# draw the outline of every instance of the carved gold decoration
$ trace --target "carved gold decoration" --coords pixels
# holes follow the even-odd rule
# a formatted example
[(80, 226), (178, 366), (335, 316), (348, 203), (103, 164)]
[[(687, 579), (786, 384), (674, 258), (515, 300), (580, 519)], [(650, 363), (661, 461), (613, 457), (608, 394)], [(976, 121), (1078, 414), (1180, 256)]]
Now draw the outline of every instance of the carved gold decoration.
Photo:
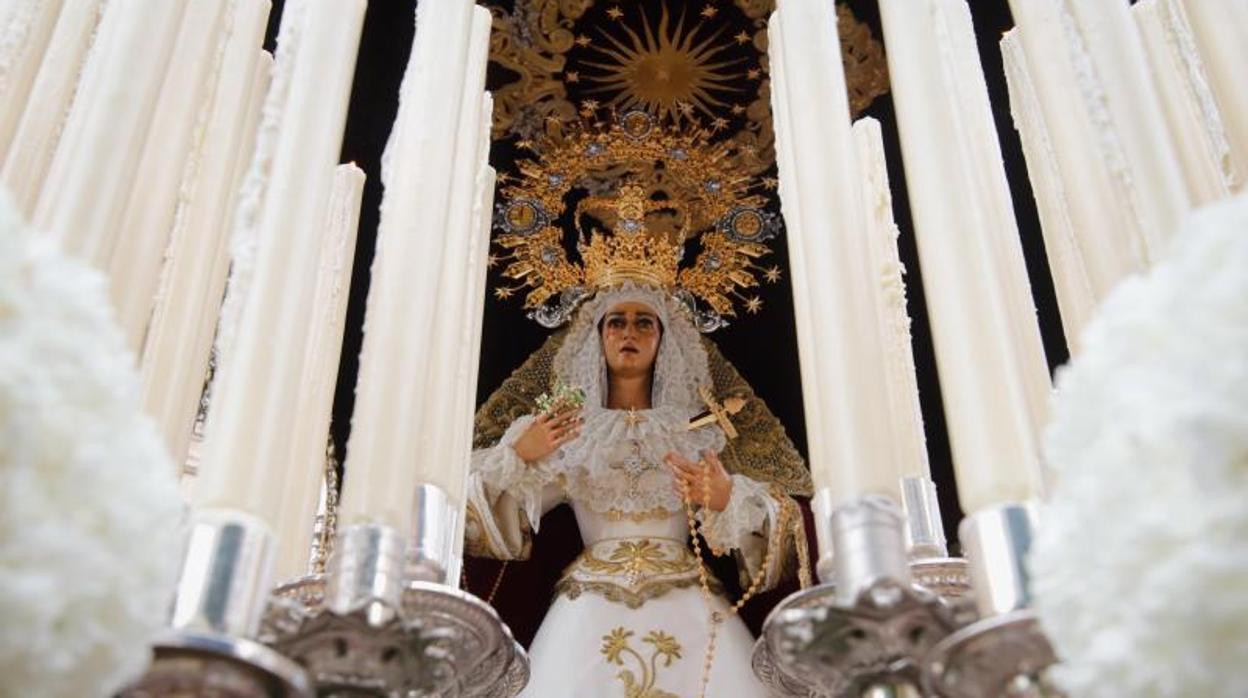
[[(718, 120), (717, 133), (739, 146), (739, 165), (758, 175), (774, 164), (772, 124), (770, 112), (766, 25), (774, 0), (737, 0), (731, 5), (710, 3), (698, 9), (680, 0), (621, 4), (583, 0), (493, 0), (487, 3), (494, 15), (490, 57), (499, 78), (491, 86), (495, 102), (493, 138), (534, 139), (551, 116), (566, 121), (575, 119), (586, 99), (616, 110), (639, 106), (659, 115), (699, 115), (710, 125)], [(883, 47), (844, 5), (838, 5), (839, 31), (851, 110), (855, 116), (889, 88)]]
[(625, 688), (624, 698), (680, 698), (675, 694), (664, 691), (656, 687), (660, 668), (670, 668), (674, 661), (682, 658), (682, 649), (675, 637), (660, 630), (651, 630), (641, 640), (642, 644), (651, 646), (650, 657), (644, 658), (630, 644), (635, 632), (620, 626), (603, 636), (600, 652), (607, 662), (623, 667), (627, 658), (635, 662), (638, 670), (636, 674), (630, 668), (621, 671), (616, 675)]
[[(566, 320), (578, 302), (598, 289), (633, 280), (684, 296), (690, 306), (695, 298), (710, 307), (698, 329), (708, 331), (722, 325), (722, 318), (734, 316), (734, 299), (755, 312), (762, 301), (743, 292), (759, 285), (758, 278), (778, 278), (756, 261), (770, 252), (766, 243), (778, 233), (777, 215), (763, 210), (767, 197), (755, 190), (765, 185), (738, 166), (737, 148), (731, 141), (712, 142), (709, 130), (686, 118), (667, 126), (641, 110), (621, 113), (611, 124), (568, 125), (552, 121), (546, 134), (532, 145), (541, 157), (520, 162), (520, 180), (504, 186), (497, 222), (502, 232), (497, 241), (507, 252), (494, 260), (507, 263), (502, 275), (514, 284), (500, 287), (502, 297), (529, 288), (525, 304), (541, 324), (554, 327)], [(561, 241), (564, 228), (576, 228), (582, 262), (571, 261)], [(692, 264), (678, 271), (686, 242), (698, 237), (702, 250)], [(574, 191), (587, 191), (566, 220), (568, 201)], [(586, 236), (585, 219), (603, 224)]]
[(603, 27), (600, 41), (589, 45), (595, 58), (583, 60), (583, 65), (596, 70), (586, 72), (584, 79), (593, 86), (585, 89), (587, 94), (604, 94), (610, 97), (607, 106), (620, 110), (639, 108), (665, 119), (674, 119), (688, 103), (711, 120), (717, 116), (717, 110), (732, 106), (726, 99), (747, 89), (742, 86), (740, 66), (746, 59), (725, 57), (721, 55), (733, 45), (721, 39), (722, 30), (707, 27), (703, 22), (686, 21), (687, 6), (682, 3), (680, 16), (674, 21), (667, 3), (663, 4), (656, 32), (647, 13), (639, 8), (641, 33), (624, 24), (618, 33), (613, 27)]

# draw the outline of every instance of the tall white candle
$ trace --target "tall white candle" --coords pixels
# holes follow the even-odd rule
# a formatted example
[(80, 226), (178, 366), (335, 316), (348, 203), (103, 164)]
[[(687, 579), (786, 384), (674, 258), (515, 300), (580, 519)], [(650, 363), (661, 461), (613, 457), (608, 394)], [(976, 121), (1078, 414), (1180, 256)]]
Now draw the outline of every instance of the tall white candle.
[(333, 168), (339, 156), (366, 0), (309, 0), (301, 28), (303, 35), (290, 78), (286, 112), (274, 151), (268, 191), (259, 218), (255, 276), (240, 316), (235, 339), (221, 365), (207, 427), (204, 471), (197, 490), (200, 506), (247, 511), (275, 528), (281, 492), (297, 467), (289, 458), (310, 330), (308, 320), (315, 292), (320, 249), (318, 243), (333, 182)]
[(1085, 55), (1072, 46), (1059, 4), (1045, 0), (1010, 0), (1019, 38), (1039, 104), (1042, 109), (1052, 151), (1066, 191), (1071, 224), (1078, 241), (1092, 288), (1098, 302), (1126, 275), (1144, 269), (1148, 258), (1142, 233), (1128, 193), (1130, 175), (1111, 127), (1091, 114), (1084, 98), (1094, 93), (1096, 86)]
[[(382, 202), (376, 254), (372, 268), (354, 410), (339, 517), (341, 524), (381, 522), (408, 533), (420, 452), (413, 437), (420, 438), (425, 402), (435, 399), (424, 391), (435, 339), (432, 335), (444, 244), (464, 238), (447, 230), (456, 137), (464, 91), (478, 79), (466, 75), (474, 13), (485, 12), (462, 0), (428, 0), (417, 5), (416, 35), (400, 94), (400, 107), (383, 162), (382, 176), (386, 194)], [(434, 405), (429, 409), (447, 409), (447, 405)]]
[(271, 5), (269, 0), (240, 0), (234, 5), (229, 33), (206, 124), (199, 161), (188, 194), (178, 212), (158, 300), (142, 354), (141, 369), (144, 405), (148, 413), (157, 421), (176, 460), (185, 459), (188, 440), (199, 401), (228, 268), (228, 229), (239, 177), (239, 160), (250, 161), (241, 151), (248, 132), (254, 133), (256, 109), (252, 109), (257, 83), (267, 85), (268, 56), (260, 49)]
[(83, 71), (84, 84), (73, 104), (33, 216), (36, 226), (58, 237), (66, 250), (104, 270), (118, 237), (121, 214), (130, 194), (139, 160), (187, 0), (153, 3), (142, 0), (111, 0), (106, 6), (99, 31)]
[(0, 163), (4, 160), (13, 140), (14, 134), (27, 104), (30, 91), (39, 71), (61, 10), (62, 0), (9, 0), (11, 4), (5, 14), (0, 15)]
[(1130, 8), (1142, 38), (1149, 62), (1150, 71), (1162, 104), (1169, 134), (1176, 147), (1188, 189), (1194, 204), (1201, 205), (1228, 196), (1228, 178), (1223, 165), (1229, 165), (1229, 151), (1219, 115), (1213, 105), (1213, 98), (1207, 87), (1207, 78), (1191, 43), (1190, 33), (1178, 15), (1178, 7), (1167, 0), (1141, 0)]
[(1199, 52), (1209, 77), (1211, 89), (1220, 110), (1238, 176), (1233, 187), (1235, 191), (1242, 191), (1248, 179), (1248, 93), (1244, 84), (1244, 70), (1248, 63), (1248, 4), (1243, 0), (1182, 0), (1182, 4), (1194, 35)]
[(24, 215), (32, 217), (37, 201), (65, 122), (66, 114), (79, 84), (79, 78), (90, 47), (95, 38), (103, 0), (66, 0), (58, 17), (57, 22), (10, 147), (4, 159), (0, 182), (7, 186)]
[[(470, 290), (464, 316), (471, 321), (465, 325), (468, 335), (457, 372), (464, 377), (457, 381), (459, 401), (453, 409), (460, 415), (453, 442), (457, 450), (453, 456), (457, 461), (467, 462), (471, 456), (475, 424), (475, 411), (480, 362), (480, 352), (488, 267), (487, 263), (492, 227), (493, 204), (497, 177), (494, 169), (487, 166), (482, 169), (478, 177), (477, 203), (474, 207), (472, 230), (476, 231), (469, 254), (468, 268), (474, 271), (468, 278)], [(447, 571), (447, 579), (457, 579), (459, 574), (455, 567), (462, 564), (462, 557), (466, 517), (462, 515), (457, 518), (457, 530), (453, 539), (455, 544), (454, 556)], [(484, 97), (481, 125), (487, 149), (492, 121), (492, 97), (487, 93)], [(468, 471), (465, 467), (460, 487), (465, 492)]]
[(792, 127), (792, 134), (785, 136), (793, 146), (792, 170), (779, 175), (792, 178), (795, 188), (785, 190), (799, 198), (800, 224), (789, 229), (791, 263), (804, 265), (804, 282), (794, 286), (796, 293), (809, 293), (804, 307), (820, 311), (798, 316), (799, 335), (811, 350), (813, 369), (810, 374), (818, 388), (818, 423), (808, 422), (808, 434), (823, 430), (823, 438), (815, 442), (822, 453), (811, 451), (812, 473), (816, 487), (831, 489), (834, 504), (872, 493), (891, 495), (896, 492), (896, 461), (889, 437), (887, 400), (880, 388), (885, 379), (871, 277), (866, 265), (869, 258), (853, 140), (850, 134), (848, 104), (833, 4), (817, 0), (783, 0), (769, 22), (772, 55), (781, 52), (787, 92), (791, 99), (786, 124), (777, 123), (777, 128)]
[(325, 222), (313, 305), (306, 319), (311, 328), (288, 456), (292, 471), (282, 493), (278, 522), (279, 549), (275, 570), (276, 580), (289, 580), (307, 573), (314, 524), (324, 472), (326, 449), (338, 373), (365, 175), (355, 164), (343, 164), (336, 168)]
[(473, 18), (470, 40), (470, 53), (460, 111), (460, 125), (457, 134), (446, 227), (449, 239), (443, 250), (433, 330), (429, 340), (433, 345), (433, 354), (429, 362), (418, 432), (420, 458), (416, 459), (417, 483), (438, 485), (458, 507), (463, 505), (468, 459), (456, 437), (466, 414), (462, 395), (468, 375), (461, 359), (471, 351), (473, 318), (469, 316), (467, 308), (473, 283), (478, 275), (471, 256), (479, 228), (473, 224), (473, 214), (480, 201), (478, 176), (488, 164), (489, 138), (488, 114), (483, 114), (483, 93), (491, 23), (489, 13), (482, 8)]
[(895, 224), (880, 123), (869, 117), (857, 120), (851, 129), (857, 149), (857, 160), (862, 179), (871, 268), (875, 273), (880, 330), (883, 344), (883, 358), (887, 381), (884, 386), (888, 401), (890, 433), (896, 448), (898, 479), (907, 477), (931, 477), (910, 334), (911, 319), (906, 309), (906, 286), (903, 277), (905, 270), (900, 260), (897, 241), (900, 231)]
[(797, 186), (792, 175), (796, 167), (796, 150), (793, 140), (794, 132), (790, 112), (793, 102), (788, 89), (788, 79), (781, 45), (783, 33), (778, 23), (771, 23), (768, 28), (772, 106), (777, 166), (780, 174), (778, 187), (782, 213), (784, 217), (790, 260), (790, 281), (793, 288), (795, 323), (797, 328), (799, 366), (805, 422), (808, 426), (807, 443), (809, 462), (814, 463), (826, 460), (827, 447), (823, 441), (824, 434), (822, 428), (810, 429), (812, 425), (823, 425), (819, 409), (819, 384), (813, 371), (818, 355), (814, 348), (814, 320), (810, 304), (812, 297), (805, 265), (796, 261), (806, 259), (803, 243), (804, 236), (800, 232), (802, 221)]
[[(1183, 216), (1191, 207), (1178, 156), (1166, 126), (1162, 105), (1148, 71), (1148, 61), (1140, 35), (1131, 16), (1128, 0), (1102, 0), (1095, 2), (1069, 2), (1063, 4), (1074, 18), (1074, 26), (1067, 39), (1081, 44), (1076, 50), (1085, 51), (1098, 86), (1104, 114), (1121, 144), (1121, 151), (1130, 172), (1132, 200), (1151, 257), (1161, 253)], [(1013, 0), (1017, 2), (1035, 2), (1039, 0)]]
[(202, 120), (211, 104), (212, 88), (220, 69), (228, 0), (197, 0), (188, 6), (146, 138), (140, 162), (121, 221), (121, 231), (108, 263), (111, 293), (121, 326), (133, 350), (140, 353), (154, 304), (177, 207), (195, 173), (186, 170), (197, 165), (196, 151), (203, 139)]
[(1027, 276), (1020, 256), (1001, 255), (1001, 227), (1013, 232), (1013, 245), (1019, 245), (1008, 192), (988, 180), (1005, 175), (999, 162), (988, 159), (997, 138), (989, 115), (981, 113), (987, 106), (987, 90), (977, 59), (959, 49), (959, 41), (973, 41), (968, 22), (956, 16), (967, 11), (963, 0), (923, 0), (918, 12), (914, 2), (884, 0), (880, 3), (894, 103), (898, 118), (909, 196), (913, 215), (962, 509), (973, 511), (992, 504), (1031, 499), (1039, 494), (1041, 484), (1036, 433), (1024, 370), (1045, 371), (1045, 366), (1026, 365), (1026, 354), (1019, 349), (1010, 291), (1001, 281), (1008, 275)]
[(965, 0), (939, 0), (937, 5), (951, 50), (952, 62), (946, 72), (957, 88), (955, 103), (968, 138), (965, 143), (974, 161), (969, 170), (976, 185), (982, 192), (984, 232), (992, 257), (991, 268), (997, 271), (994, 281), (1002, 299), (1015, 369), (1023, 384), (1027, 414), (1037, 440), (1048, 422), (1048, 403), (1052, 387), (1031, 288), (992, 110), (968, 4)]
[(1018, 29), (1013, 29), (1005, 34), (1000, 43), (1013, 121), (1019, 133), (1027, 166), (1028, 176), (1037, 205), (1048, 263), (1053, 280), (1066, 342), (1072, 354), (1078, 353), (1081, 331), (1093, 315), (1097, 301), (1072, 220), (1070, 195), (1064, 182), (1045, 120), (1018, 37)]

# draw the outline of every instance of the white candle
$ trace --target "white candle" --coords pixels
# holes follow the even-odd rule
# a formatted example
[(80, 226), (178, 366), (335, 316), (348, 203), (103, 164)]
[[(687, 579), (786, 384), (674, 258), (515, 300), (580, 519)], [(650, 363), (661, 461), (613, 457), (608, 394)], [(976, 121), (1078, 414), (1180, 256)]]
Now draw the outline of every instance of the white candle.
[(219, 73), (227, 0), (197, 0), (188, 6), (146, 138), (140, 162), (121, 221), (120, 234), (107, 266), (111, 293), (122, 329), (136, 354), (140, 352), (152, 312), (178, 203), (192, 184), (198, 157), (194, 153), (202, 142), (201, 118), (210, 106), (212, 95), (211, 87)]
[(1234, 191), (1241, 191), (1248, 179), (1248, 92), (1245, 88), (1244, 71), (1248, 63), (1248, 3), (1244, 0), (1183, 0), (1182, 4), (1194, 35), (1198, 49), (1208, 75), (1211, 89), (1220, 110), (1238, 176), (1233, 185)]
[(280, 543), (274, 578), (280, 581), (293, 579), (307, 573), (314, 524), (324, 472), (327, 443), (340, 359), (361, 202), (365, 180), (364, 172), (352, 163), (337, 166), (320, 244), (321, 249), (313, 307), (306, 319), (311, 329), (306, 348), (305, 362), (287, 459), (291, 466), (291, 474), (282, 493), (277, 532)]
[[(1099, 88), (1098, 96), (1112, 128), (1118, 139), (1131, 177), (1131, 199), (1147, 244), (1150, 259), (1161, 253), (1183, 216), (1191, 207), (1178, 156), (1165, 124), (1162, 105), (1148, 71), (1148, 60), (1138, 31), (1130, 13), (1128, 0), (1101, 0), (1092, 2), (1064, 2), (1076, 25), (1068, 35), (1068, 42), (1082, 41), (1079, 50), (1086, 51)], [(1039, 0), (1013, 0), (1017, 2), (1035, 2)]]
[(250, 162), (250, 157), (241, 152), (247, 133), (255, 130), (256, 83), (267, 86), (268, 55), (260, 49), (270, 9), (270, 0), (240, 0), (235, 6), (205, 129), (199, 163), (187, 197), (178, 211), (160, 293), (142, 354), (141, 367), (144, 405), (149, 415), (156, 419), (177, 462), (184, 459), (203, 384), (228, 268), (228, 229), (239, 177), (239, 161)]
[(1018, 346), (1020, 318), (1013, 317), (1012, 293), (1002, 280), (1011, 275), (1027, 278), (1020, 254), (1004, 256), (1002, 227), (1016, 248), (1019, 244), (999, 154), (991, 161), (997, 138), (987, 107), (987, 90), (976, 56), (967, 56), (964, 42), (974, 45), (964, 0), (923, 0), (920, 12), (913, 1), (883, 0), (880, 6), (911, 207), (914, 221), (962, 509), (972, 512), (988, 505), (1032, 499), (1040, 493), (1038, 442), (1025, 371), (1047, 371), (1027, 361), (1030, 355)]
[(1122, 155), (1104, 150), (1115, 141), (1111, 127), (1092, 118), (1084, 98), (1095, 90), (1085, 56), (1077, 68), (1072, 51), (1059, 4), (1045, 0), (1010, 0), (1019, 38), (1059, 171), (1065, 187), (1072, 228), (1076, 235), (1092, 288), (1098, 303), (1124, 276), (1145, 268), (1147, 257), (1142, 233), (1128, 193), (1130, 175)]
[(143, 147), (187, 0), (154, 3), (143, 0), (111, 0), (106, 6), (97, 37), (83, 71), (84, 84), (75, 99), (35, 211), (34, 223), (59, 238), (67, 251), (104, 270), (119, 233), (120, 218), (131, 191)]
[(796, 166), (796, 150), (792, 140), (794, 132), (790, 114), (791, 103), (782, 47), (783, 35), (779, 22), (768, 25), (772, 106), (777, 166), (780, 174), (778, 188), (785, 225), (790, 259), (790, 280), (793, 290), (795, 323), (797, 328), (799, 363), (805, 421), (807, 425), (807, 449), (810, 463), (826, 461), (827, 446), (823, 443), (823, 427), (811, 429), (811, 425), (823, 425), (819, 410), (819, 386), (813, 367), (819, 356), (812, 345), (814, 338), (814, 320), (810, 306), (812, 297), (805, 265), (796, 261), (806, 259), (800, 229), (802, 222), (799, 199), (793, 174)]
[(1048, 402), (1052, 387), (1034, 302), (993, 115), (968, 4), (965, 0), (940, 0), (936, 6), (947, 29), (944, 33), (951, 45), (951, 71), (957, 90), (956, 105), (968, 136), (966, 143), (975, 163), (969, 170), (982, 194), (985, 237), (992, 255), (991, 267), (999, 272), (994, 280), (1002, 299), (1016, 371), (1023, 383), (1027, 414), (1037, 441), (1048, 421)]
[[(457, 461), (466, 463), (470, 458), (474, 439), (476, 397), (480, 363), (480, 351), (488, 268), (487, 263), (492, 227), (493, 204), (497, 177), (494, 169), (486, 165), (478, 176), (477, 203), (474, 207), (472, 229), (477, 232), (469, 252), (468, 268), (474, 272), (468, 279), (470, 287), (465, 313), (468, 336), (457, 373), (463, 377), (457, 380), (459, 401), (454, 408), (459, 417), (453, 442), (457, 451), (452, 455)], [(447, 570), (447, 580), (458, 580), (462, 556), (466, 518), (462, 513), (458, 518), (453, 558)], [(481, 125), (487, 149), (492, 121), (492, 98), (487, 92), (484, 96)], [(468, 469), (464, 468), (459, 490), (466, 491)]]
[(809, 391), (817, 384), (818, 422), (807, 421), (809, 434), (823, 432), (810, 456), (815, 487), (831, 489), (834, 504), (871, 494), (894, 495), (897, 489), (896, 462), (889, 436), (886, 397), (880, 387), (885, 382), (880, 339), (868, 262), (859, 179), (849, 125), (849, 111), (833, 4), (817, 0), (783, 0), (769, 22), (772, 55), (781, 52), (787, 93), (792, 100), (787, 109), (787, 123), (777, 123), (777, 128), (792, 127), (792, 134), (784, 137), (793, 145), (793, 169), (780, 175), (792, 178), (795, 186), (785, 191), (799, 198), (800, 225), (788, 227), (792, 265), (804, 265), (804, 281), (794, 286), (795, 292), (810, 294), (802, 303), (811, 313), (798, 315), (798, 330), (813, 359), (812, 382), (802, 388)]
[(79, 84), (79, 78), (90, 47), (95, 37), (103, 0), (66, 0), (62, 8), (10, 148), (5, 158), (0, 181), (7, 186), (24, 215), (32, 217), (49, 166), (59, 140), (69, 106)]
[(1048, 263), (1053, 280), (1066, 342), (1072, 355), (1078, 353), (1080, 336), (1083, 328), (1092, 317), (1097, 301), (1073, 224), (1069, 198), (1045, 120), (1018, 37), (1018, 29), (1013, 29), (1005, 34), (1000, 43), (1013, 121), (1019, 133), (1026, 161), (1029, 180), (1037, 205)]
[(478, 274), (471, 256), (479, 227), (474, 224), (473, 214), (481, 202), (478, 177), (488, 164), (489, 134), (488, 115), (483, 114), (483, 92), (491, 22), (488, 10), (474, 11), (466, 82), (460, 109), (460, 124), (455, 151), (446, 227), (449, 239), (443, 250), (433, 330), (429, 340), (433, 345), (417, 434), (420, 442), (419, 457), (415, 460), (417, 484), (432, 484), (440, 487), (457, 506), (463, 506), (468, 456), (457, 439), (467, 409), (461, 394), (466, 388), (467, 374), (462, 358), (471, 353), (472, 329), (477, 319), (469, 315), (468, 304)]
[(0, 163), (4, 160), (13, 140), (14, 134), (28, 102), (28, 96), (39, 71), (61, 10), (62, 0), (9, 0), (12, 4), (4, 15), (0, 15)]
[(1229, 151), (1219, 115), (1213, 105), (1213, 98), (1207, 87), (1207, 78), (1193, 47), (1189, 30), (1178, 15), (1178, 7), (1167, 0), (1141, 0), (1130, 8), (1142, 38), (1157, 91), (1160, 96), (1169, 133), (1180, 159), (1183, 174), (1193, 201), (1197, 205), (1213, 202), (1228, 195), (1228, 173), (1224, 171), (1224, 163), (1229, 165)]
[(248, 511), (275, 528), (281, 493), (297, 468), (289, 459), (310, 330), (308, 319), (312, 309), (320, 252), (319, 239), (333, 182), (333, 169), (339, 155), (365, 8), (365, 0), (309, 0), (301, 27), (302, 36), (289, 81), (286, 111), (274, 150), (267, 193), (259, 216), (255, 276), (239, 318), (236, 336), (221, 365), (207, 427), (204, 471), (197, 491), (200, 506)]
[(911, 319), (906, 309), (906, 287), (897, 245), (899, 230), (895, 224), (880, 123), (869, 117), (858, 120), (851, 129), (857, 148), (857, 161), (862, 178), (871, 268), (875, 273), (880, 330), (883, 344), (883, 359), (887, 378), (884, 388), (887, 395), (891, 437), (895, 445), (899, 480), (906, 477), (931, 477), (910, 334)]
[(382, 182), (385, 189), (366, 310), (365, 328), (339, 518), (343, 525), (376, 521), (408, 533), (420, 458), (419, 438), (427, 438), (421, 418), (428, 400), (431, 409), (448, 409), (425, 390), (436, 338), (432, 337), (444, 246), (450, 240), (464, 240), (447, 229), (459, 112), (468, 83), (478, 84), (478, 77), (466, 75), (474, 13), (485, 12), (462, 0), (428, 0), (417, 5), (416, 35), (400, 94), (400, 107), (383, 162)]

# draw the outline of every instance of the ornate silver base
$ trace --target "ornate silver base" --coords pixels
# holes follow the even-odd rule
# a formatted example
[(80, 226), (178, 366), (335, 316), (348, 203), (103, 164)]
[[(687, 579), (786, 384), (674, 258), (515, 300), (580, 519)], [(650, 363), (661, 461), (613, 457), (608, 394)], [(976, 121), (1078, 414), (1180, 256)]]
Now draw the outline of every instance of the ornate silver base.
[(926, 689), (930, 693), (948, 698), (1030, 698), (1061, 695), (1045, 683), (1043, 671), (1057, 661), (1051, 646), (1041, 631), (1032, 610), (1020, 610), (978, 621), (961, 629), (938, 644), (926, 658), (925, 677)]
[(970, 579), (967, 560), (960, 558), (941, 557), (910, 560), (909, 565), (914, 584), (938, 596), (945, 601), (953, 615), (954, 627), (960, 627), (977, 619), (973, 589)]
[(296, 664), (280, 654), (256, 642), (218, 634), (173, 631), (155, 644), (153, 663), (143, 677), (119, 693), (120, 698), (144, 698), (194, 696), (209, 696), (213, 698), (310, 698), (314, 695), (308, 675)]
[(920, 658), (954, 628), (950, 610), (936, 594), (911, 584), (903, 537), (903, 518), (899, 507), (890, 500), (868, 496), (839, 506), (826, 520), (832, 528), (821, 539), (831, 541), (835, 553), (831, 569), (820, 570), (822, 578), (835, 578), (835, 584), (825, 584), (793, 594), (769, 615), (755, 649), (752, 666), (760, 679), (774, 690), (789, 696), (826, 696), (905, 695), (920, 685)]
[[(821, 696), (859, 696), (872, 686), (904, 684), (920, 685), (920, 658), (952, 630), (952, 617), (939, 598), (925, 591), (882, 580), (863, 592), (854, 607), (841, 606), (834, 590), (823, 584), (788, 597), (768, 618), (755, 650), (754, 665), (761, 680), (786, 695)], [(761, 662), (773, 661), (771, 677), (757, 670)]]
[(925, 660), (924, 685), (935, 694), (952, 698), (1017, 698), (1057, 694), (1043, 682), (1043, 671), (1057, 660), (1030, 607), (1030, 582), (1025, 564), (1036, 526), (1036, 511), (1026, 503), (1008, 503), (975, 512), (962, 522), (959, 533), (967, 555), (979, 620), (962, 628), (939, 643)]
[(277, 590), (264, 624), (262, 639), (309, 670), (321, 696), (483, 696), (511, 698), (529, 682), (529, 664), (527, 655), (492, 608), (467, 592), (428, 582), (412, 582), (403, 590), (400, 607), (383, 623), (374, 623), (364, 607), (343, 614), (324, 606), (324, 581), (309, 577)]

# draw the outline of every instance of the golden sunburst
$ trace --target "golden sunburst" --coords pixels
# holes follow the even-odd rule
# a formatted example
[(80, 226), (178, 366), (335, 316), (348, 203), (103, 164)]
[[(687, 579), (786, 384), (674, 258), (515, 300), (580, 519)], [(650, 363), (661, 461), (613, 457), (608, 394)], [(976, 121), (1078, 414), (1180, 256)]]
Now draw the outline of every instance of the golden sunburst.
[(602, 74), (581, 74), (582, 81), (595, 84), (587, 92), (613, 95), (607, 103), (617, 110), (640, 108), (665, 120), (681, 113), (681, 104), (691, 104), (708, 116), (714, 116), (716, 107), (729, 108), (732, 104), (720, 99), (720, 95), (745, 91), (740, 85), (742, 73), (731, 68), (747, 60), (741, 57), (720, 59), (720, 54), (733, 46), (727, 41), (717, 42), (724, 27), (703, 34), (701, 21), (686, 32), (684, 10), (673, 28), (668, 7), (664, 2), (656, 33), (645, 10), (639, 10), (642, 22), (641, 34), (626, 22), (619, 25), (628, 38), (618, 37), (604, 31), (603, 36), (610, 45), (595, 42), (592, 48), (604, 58), (599, 61), (584, 60), (583, 65), (601, 70)]

